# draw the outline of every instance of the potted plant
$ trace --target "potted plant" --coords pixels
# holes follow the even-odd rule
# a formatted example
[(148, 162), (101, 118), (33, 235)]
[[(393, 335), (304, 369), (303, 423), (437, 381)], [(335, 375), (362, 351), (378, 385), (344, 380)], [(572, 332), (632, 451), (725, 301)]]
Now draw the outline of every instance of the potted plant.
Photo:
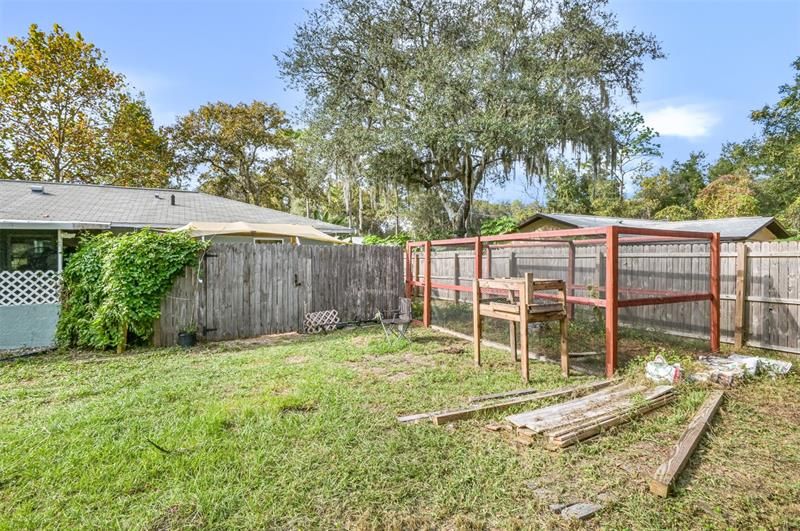
[(197, 327), (194, 322), (190, 322), (190, 323), (184, 326), (180, 329), (178, 333), (177, 344), (182, 347), (187, 348), (194, 346), (197, 342)]

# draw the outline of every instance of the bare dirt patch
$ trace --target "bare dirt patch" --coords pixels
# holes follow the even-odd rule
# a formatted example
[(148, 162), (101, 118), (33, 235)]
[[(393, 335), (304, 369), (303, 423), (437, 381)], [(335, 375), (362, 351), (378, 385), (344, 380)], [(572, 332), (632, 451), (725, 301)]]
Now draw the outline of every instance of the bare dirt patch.
[(466, 349), (465, 345), (456, 343), (448, 344), (436, 350), (436, 353), (442, 354), (459, 355), (464, 354)]
[(410, 377), (415, 371), (429, 367), (435, 366), (437, 362), (432, 356), (420, 355), (409, 352), (402, 353), (366, 356), (357, 361), (349, 362), (349, 365), (361, 375), (369, 377), (378, 377), (385, 378), (392, 382), (396, 382), (405, 380)]
[(355, 336), (357, 337), (353, 337), (351, 341), (352, 345), (359, 348), (368, 346), (370, 342), (370, 338), (366, 336)]

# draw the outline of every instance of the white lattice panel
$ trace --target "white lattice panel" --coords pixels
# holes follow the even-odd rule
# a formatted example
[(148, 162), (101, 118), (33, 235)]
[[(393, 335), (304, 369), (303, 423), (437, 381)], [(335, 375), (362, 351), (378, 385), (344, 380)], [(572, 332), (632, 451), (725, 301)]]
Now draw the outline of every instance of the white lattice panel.
[(335, 330), (337, 325), (340, 321), (337, 310), (329, 310), (325, 311), (306, 313), (304, 321), (304, 326), (306, 333), (316, 333)]
[(44, 304), (53, 304), (59, 302), (59, 277), (57, 272), (53, 271), (0, 271), (0, 306), (10, 306)]

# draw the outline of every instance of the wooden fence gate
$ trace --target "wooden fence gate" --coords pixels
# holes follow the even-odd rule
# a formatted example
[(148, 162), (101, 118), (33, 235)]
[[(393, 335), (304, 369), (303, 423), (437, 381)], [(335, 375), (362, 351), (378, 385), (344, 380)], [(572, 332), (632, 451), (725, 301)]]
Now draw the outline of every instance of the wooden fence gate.
[(304, 315), (309, 312), (336, 309), (343, 321), (370, 319), (380, 310), (395, 308), (403, 292), (403, 264), (402, 249), (395, 247), (363, 246), (329, 246), (237, 243), (213, 245), (205, 255), (198, 269), (191, 268), (175, 282), (171, 291), (162, 302), (161, 317), (154, 332), (154, 345), (175, 345), (177, 332), (194, 323), (201, 338), (211, 341), (232, 339), (302, 330)]

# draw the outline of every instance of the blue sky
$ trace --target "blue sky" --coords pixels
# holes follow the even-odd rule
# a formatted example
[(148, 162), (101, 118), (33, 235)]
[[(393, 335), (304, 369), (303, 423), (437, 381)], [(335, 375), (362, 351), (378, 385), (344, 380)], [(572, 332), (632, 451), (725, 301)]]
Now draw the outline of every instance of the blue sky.
[[(291, 45), (294, 27), (319, 2), (302, 0), (226, 1), (80, 1), (0, 0), (0, 38), (24, 34), (32, 22), (46, 28), (57, 22), (70, 32), (78, 31), (105, 51), (111, 65), (146, 95), (158, 124), (169, 123), (177, 116), (210, 101), (236, 102), (257, 99), (273, 102), (293, 112), (302, 101), (302, 96), (285, 89), (272, 56)], [(655, 33), (669, 57), (646, 65), (638, 108), (651, 126), (660, 131), (665, 164), (686, 157), (692, 150), (704, 150), (713, 160), (724, 142), (745, 139), (756, 132), (748, 117), (751, 110), (776, 101), (778, 86), (792, 79), (791, 61), (800, 54), (800, 0), (766, 1), (611, 0), (610, 6), (617, 14), (623, 27)], [(490, 186), (483, 195), (494, 200), (531, 199), (540, 193), (517, 180), (504, 186)]]

